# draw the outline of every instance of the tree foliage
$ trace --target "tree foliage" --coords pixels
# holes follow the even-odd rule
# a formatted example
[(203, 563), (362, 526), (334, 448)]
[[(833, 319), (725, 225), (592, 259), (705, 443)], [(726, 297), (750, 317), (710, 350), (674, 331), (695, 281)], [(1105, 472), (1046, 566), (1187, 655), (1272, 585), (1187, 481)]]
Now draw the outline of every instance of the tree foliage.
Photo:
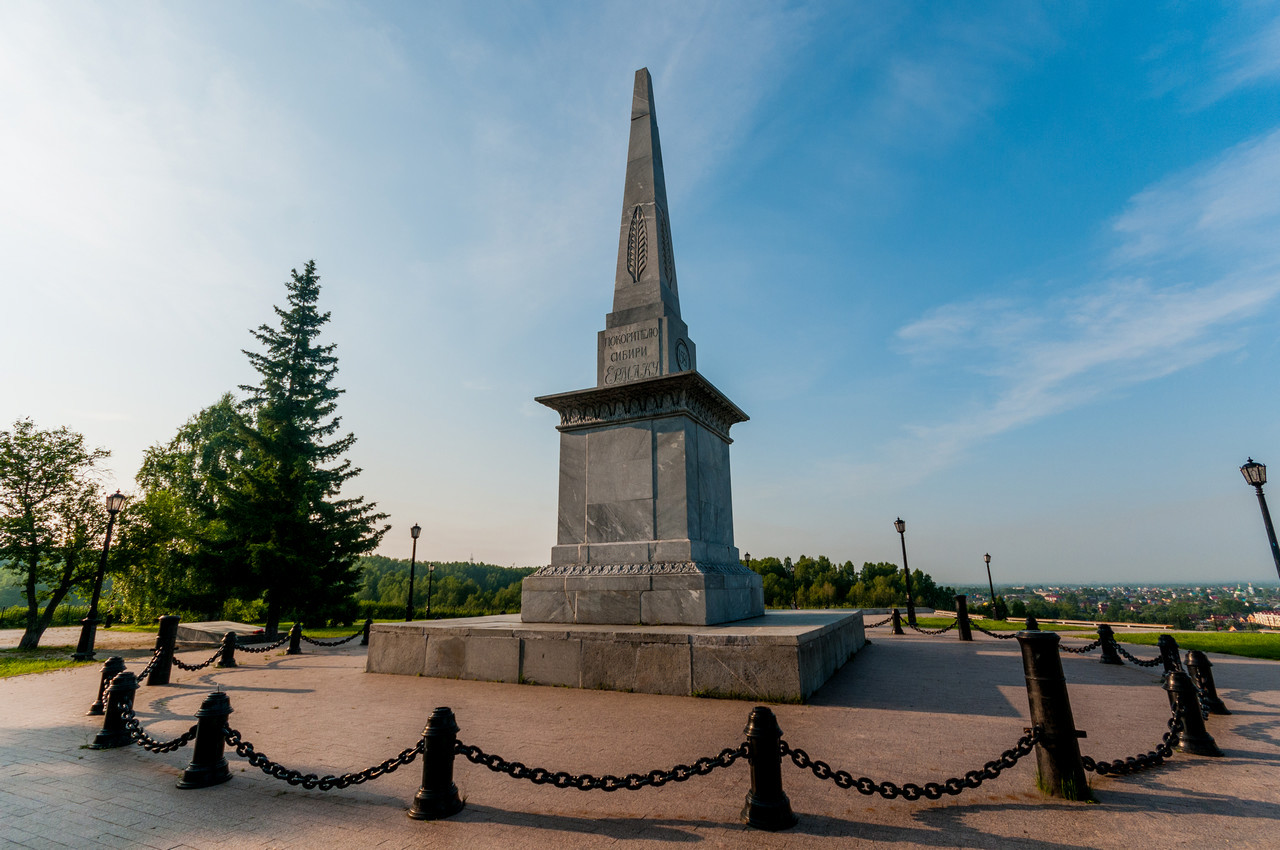
[[(794, 563), (789, 556), (781, 560), (774, 557), (751, 560), (748, 566), (762, 576), (766, 607), (828, 608), (843, 607), (878, 608), (904, 605), (906, 601), (906, 582), (902, 569), (891, 563), (865, 563), (859, 571), (850, 560), (836, 565), (825, 555), (814, 558), (802, 554)], [(954, 605), (954, 588), (938, 586), (930, 575), (916, 568), (912, 573), (912, 592), (915, 603), (921, 606), (948, 609)]]
[(94, 578), (106, 520), (97, 473), (97, 463), (110, 455), (105, 449), (86, 449), (83, 436), (64, 427), (40, 431), (30, 419), (19, 419), (7, 431), (0, 431), (0, 564), (20, 580), (28, 611), (20, 648), (35, 648), (61, 602), (73, 590), (85, 586)]
[(243, 457), (243, 444), (237, 432), (243, 421), (231, 394), (226, 394), (214, 404), (193, 416), (167, 444), (155, 444), (146, 451), (137, 478), (142, 493), (121, 518), (118, 543), (111, 552), (116, 574), (111, 601), (120, 613), (134, 622), (148, 620), (161, 613), (193, 613), (201, 619), (218, 619), (227, 596), (235, 590), (239, 568), (247, 559), (245, 546), (232, 534), (218, 512), (222, 502), (219, 493)]
[(244, 546), (244, 559), (225, 579), (241, 594), (262, 594), (267, 606), (266, 628), (273, 633), (284, 613), (307, 611), (324, 615), (323, 609), (348, 599), (359, 585), (358, 557), (373, 550), (389, 526), (378, 526), (387, 517), (361, 497), (342, 495), (343, 486), (361, 472), (344, 457), (356, 440), (352, 433), (337, 437), (342, 419), (334, 414), (341, 391), (333, 385), (338, 369), (333, 344), (318, 344), (319, 333), (331, 316), (318, 311), (319, 281), (314, 261), (309, 261), (301, 274), (293, 270), (287, 286), (289, 309), (275, 308), (280, 326), (263, 325), (253, 332), (263, 351), (244, 351), (260, 378), (257, 384), (240, 386), (248, 394), (234, 431), (243, 445), (225, 480), (211, 482), (219, 502), (217, 513), (231, 539)]

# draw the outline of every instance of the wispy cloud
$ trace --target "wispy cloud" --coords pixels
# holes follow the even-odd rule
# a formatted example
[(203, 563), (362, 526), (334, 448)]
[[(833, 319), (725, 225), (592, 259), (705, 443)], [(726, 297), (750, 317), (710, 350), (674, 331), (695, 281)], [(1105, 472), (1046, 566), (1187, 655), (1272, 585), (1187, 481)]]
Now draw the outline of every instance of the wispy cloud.
[(1280, 130), (1238, 146), (1199, 168), (1174, 176), (1134, 196), (1112, 225), (1121, 245), (1101, 265), (1107, 272), (1098, 279), (1038, 301), (1029, 297), (995, 295), (939, 306), (898, 330), (896, 337), (904, 352), (924, 368), (955, 369), (984, 377), (985, 393), (935, 423), (910, 425), (893, 454), (912, 458), (920, 474), (956, 459), (977, 442), (1090, 402), (1108, 394), (1185, 369), (1246, 344), (1238, 326), (1273, 306), (1280, 291), (1280, 184)]

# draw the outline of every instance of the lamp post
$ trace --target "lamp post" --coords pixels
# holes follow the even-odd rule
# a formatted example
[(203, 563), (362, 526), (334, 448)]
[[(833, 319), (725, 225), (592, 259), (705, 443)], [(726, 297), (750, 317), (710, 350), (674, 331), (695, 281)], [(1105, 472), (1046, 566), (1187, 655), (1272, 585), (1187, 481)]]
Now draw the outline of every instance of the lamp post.
[(412, 540), (411, 563), (405, 621), (408, 622), (412, 620), (413, 610), (414, 588), (416, 557), (416, 542), (420, 535), (421, 531), (421, 526), (415, 523), (410, 530)]
[(106, 506), (109, 517), (105, 535), (104, 544), (95, 578), (94, 587), (88, 615), (82, 622), (82, 629), (76, 650), (72, 657), (76, 660), (89, 661), (94, 660), (98, 607), (112, 533), (115, 520), (117, 515), (123, 507), (126, 497), (119, 490), (107, 497)]
[(895, 520), (894, 524), (901, 537), (906, 588), (908, 621), (911, 626), (916, 626), (916, 616), (911, 586), (911, 575), (908, 567), (905, 543), (905, 523), (900, 517)]
[(986, 570), (988, 575), (992, 616), (994, 619), (996, 616), (996, 598), (990, 570), (991, 555), (987, 552), (984, 556), (984, 561), (986, 565)]
[(432, 596), (432, 581), (434, 572), (436, 565), (434, 562), (428, 562), (428, 573), (429, 577), (427, 606), (427, 620), (432, 618), (431, 608)]
[(745, 566), (750, 570), (751, 558), (749, 552), (744, 554)]
[(1250, 457), (1240, 469), (1246, 481), (1255, 487), (1271, 549), (1278, 575), (1280, 575), (1280, 546), (1278, 546), (1275, 532), (1262, 488), (1266, 481), (1266, 465), (1256, 462)]

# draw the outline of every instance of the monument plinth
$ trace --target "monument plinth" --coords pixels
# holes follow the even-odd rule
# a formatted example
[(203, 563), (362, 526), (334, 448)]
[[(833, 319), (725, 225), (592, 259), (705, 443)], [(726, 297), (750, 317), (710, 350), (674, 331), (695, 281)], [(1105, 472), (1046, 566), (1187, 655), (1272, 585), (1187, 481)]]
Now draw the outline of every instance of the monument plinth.
[(613, 302), (597, 344), (597, 387), (537, 398), (560, 414), (560, 452), (558, 528), (550, 564), (526, 579), (521, 589), (523, 622), (637, 625), (709, 625), (762, 615), (764, 609), (761, 577), (740, 564), (733, 533), (729, 455), (730, 427), (749, 418), (696, 370), (696, 348), (681, 317), (660, 144), (650, 75), (644, 68), (636, 73)]

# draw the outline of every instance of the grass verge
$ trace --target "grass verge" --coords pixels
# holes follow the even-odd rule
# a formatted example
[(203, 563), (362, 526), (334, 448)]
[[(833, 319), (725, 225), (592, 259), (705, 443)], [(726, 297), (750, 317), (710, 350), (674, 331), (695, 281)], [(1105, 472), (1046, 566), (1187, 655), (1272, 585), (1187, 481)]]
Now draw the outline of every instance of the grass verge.
[(72, 651), (72, 647), (49, 647), (32, 650), (12, 649), (0, 649), (0, 678), (46, 672), (52, 670), (90, 665), (96, 663), (91, 661), (75, 661), (68, 657)]

